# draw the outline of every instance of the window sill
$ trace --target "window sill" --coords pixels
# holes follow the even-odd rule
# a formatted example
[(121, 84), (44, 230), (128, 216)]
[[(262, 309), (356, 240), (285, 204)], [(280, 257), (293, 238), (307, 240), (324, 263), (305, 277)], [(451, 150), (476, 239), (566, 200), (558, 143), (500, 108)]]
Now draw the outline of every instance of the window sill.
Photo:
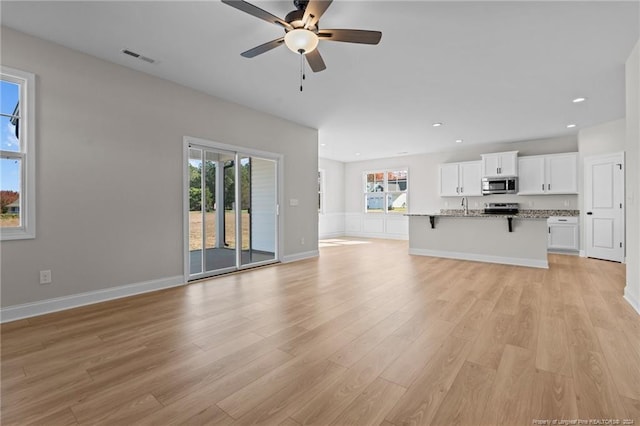
[(31, 239), (35, 239), (35, 232), (23, 229), (16, 229), (6, 228), (4, 229), (0, 229), (0, 241), (23, 240)]

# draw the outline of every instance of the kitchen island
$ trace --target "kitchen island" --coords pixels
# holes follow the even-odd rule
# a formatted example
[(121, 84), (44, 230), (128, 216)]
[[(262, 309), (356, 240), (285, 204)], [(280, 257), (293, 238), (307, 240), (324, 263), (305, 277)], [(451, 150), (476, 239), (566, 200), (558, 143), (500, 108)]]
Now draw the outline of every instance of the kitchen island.
[(547, 253), (547, 217), (552, 216), (571, 216), (578, 214), (574, 210), (524, 210), (512, 215), (485, 214), (480, 210), (471, 210), (466, 214), (461, 210), (442, 210), (436, 213), (409, 213), (409, 254), (420, 255), (542, 268), (548, 268)]

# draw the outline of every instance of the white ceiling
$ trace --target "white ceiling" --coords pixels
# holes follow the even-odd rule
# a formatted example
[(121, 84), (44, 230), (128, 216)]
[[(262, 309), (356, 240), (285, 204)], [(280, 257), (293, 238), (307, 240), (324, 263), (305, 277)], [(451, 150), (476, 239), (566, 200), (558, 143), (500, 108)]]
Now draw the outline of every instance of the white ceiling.
[[(303, 93), (299, 92), (299, 58), (283, 46), (252, 59), (242, 58), (239, 53), (282, 35), (282, 29), (216, 1), (55, 2), (1, 1), (3, 25), (281, 117), (319, 129), (320, 157), (351, 161), (453, 149), (457, 138), (468, 144), (524, 140), (572, 134), (584, 127), (624, 117), (624, 62), (639, 37), (639, 1), (506, 2), (335, 1), (320, 20), (320, 28), (352, 28), (383, 31), (381, 44), (374, 46), (321, 41), (319, 47), (328, 69), (318, 74), (308, 72)], [(253, 3), (281, 18), (294, 8), (291, 1), (257, 1)], [(150, 65), (121, 54), (124, 47), (158, 60)], [(572, 98), (585, 95), (589, 101), (574, 105)], [(566, 129), (567, 123), (577, 123), (576, 129)], [(443, 127), (433, 128), (433, 122), (444, 122)]]

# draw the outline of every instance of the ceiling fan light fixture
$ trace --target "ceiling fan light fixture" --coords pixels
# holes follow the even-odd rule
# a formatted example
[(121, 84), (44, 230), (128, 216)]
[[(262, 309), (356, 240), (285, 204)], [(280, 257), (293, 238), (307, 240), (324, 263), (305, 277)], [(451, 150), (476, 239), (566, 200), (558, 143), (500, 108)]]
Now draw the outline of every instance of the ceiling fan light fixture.
[(319, 40), (317, 35), (313, 32), (302, 28), (298, 28), (287, 32), (284, 38), (285, 43), (288, 48), (295, 53), (302, 53), (306, 54), (312, 52), (317, 46)]

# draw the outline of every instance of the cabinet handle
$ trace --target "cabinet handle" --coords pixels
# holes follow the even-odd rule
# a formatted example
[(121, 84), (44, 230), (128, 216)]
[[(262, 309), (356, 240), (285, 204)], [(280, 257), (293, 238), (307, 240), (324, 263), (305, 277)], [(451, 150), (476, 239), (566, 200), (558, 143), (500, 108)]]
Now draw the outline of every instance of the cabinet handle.
[(550, 227), (548, 227), (548, 232), (550, 235), (551, 232)]
[(548, 190), (550, 190), (550, 184), (548, 184)]
[(456, 187), (456, 193), (459, 193), (459, 187)]
[(463, 188), (464, 187), (460, 187), (460, 193), (464, 193)]
[(544, 192), (544, 184), (542, 184), (542, 189)]

